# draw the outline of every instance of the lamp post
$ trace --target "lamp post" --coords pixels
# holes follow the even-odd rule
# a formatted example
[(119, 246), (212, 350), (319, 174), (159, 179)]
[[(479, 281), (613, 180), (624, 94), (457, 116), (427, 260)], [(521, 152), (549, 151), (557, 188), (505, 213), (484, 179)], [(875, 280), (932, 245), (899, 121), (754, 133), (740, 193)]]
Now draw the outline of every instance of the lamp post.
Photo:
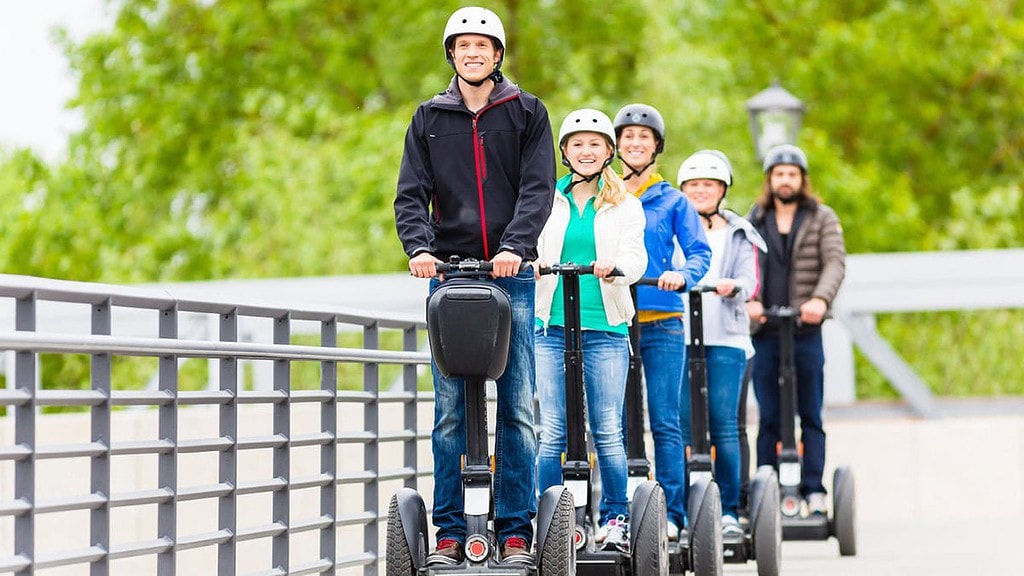
[(768, 150), (779, 144), (795, 144), (805, 111), (803, 102), (780, 86), (777, 80), (771, 86), (755, 95), (746, 102), (756, 154), (759, 162), (763, 160)]

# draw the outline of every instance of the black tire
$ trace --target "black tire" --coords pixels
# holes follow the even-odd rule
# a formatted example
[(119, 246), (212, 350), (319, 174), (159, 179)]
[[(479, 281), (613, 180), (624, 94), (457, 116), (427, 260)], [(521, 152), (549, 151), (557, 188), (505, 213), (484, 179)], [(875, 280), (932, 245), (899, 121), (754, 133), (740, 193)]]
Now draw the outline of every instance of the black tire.
[(840, 556), (856, 556), (855, 495), (855, 488), (854, 477), (851, 469), (847, 467), (838, 467), (835, 471), (833, 477), (833, 515), (832, 524), (833, 532), (839, 543)]
[(664, 492), (660, 485), (655, 484), (643, 510), (638, 510), (636, 504), (631, 511), (631, 522), (635, 522), (634, 538), (630, 545), (633, 576), (668, 576), (669, 566), (666, 506)]
[(574, 541), (575, 509), (572, 496), (568, 489), (563, 488), (551, 513), (551, 520), (541, 547), (538, 551), (538, 576), (576, 576), (576, 561)]
[(701, 500), (696, 502), (691, 501), (689, 509), (691, 513), (690, 535), (691, 545), (690, 553), (692, 557), (693, 571), (696, 576), (721, 576), (724, 570), (723, 543), (721, 524), (721, 507), (720, 492), (716, 483), (710, 481), (701, 495), (693, 494)]
[(759, 504), (753, 519), (752, 530), (752, 538), (757, 571), (759, 576), (779, 576), (781, 569), (781, 556), (782, 528), (780, 508), (780, 496), (778, 483), (774, 471), (769, 469), (766, 473)]
[(413, 562), (413, 557), (406, 538), (404, 525), (400, 514), (397, 495), (393, 495), (390, 502), (387, 525), (386, 576), (415, 576), (416, 572)]

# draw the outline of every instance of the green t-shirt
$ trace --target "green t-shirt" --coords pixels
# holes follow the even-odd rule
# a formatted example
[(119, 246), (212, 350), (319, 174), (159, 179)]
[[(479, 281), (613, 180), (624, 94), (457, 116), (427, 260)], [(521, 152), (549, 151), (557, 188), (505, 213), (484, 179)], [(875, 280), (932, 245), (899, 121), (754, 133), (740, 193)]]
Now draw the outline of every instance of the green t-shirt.
[[(593, 197), (587, 201), (581, 214), (570, 194), (565, 192), (571, 174), (557, 181), (556, 189), (566, 197), (570, 205), (570, 219), (566, 230), (559, 262), (588, 265), (597, 259), (594, 231), (594, 222), (596, 214)], [(592, 275), (583, 275), (579, 277), (580, 291), (580, 309), (581, 325), (583, 329), (598, 330), (623, 334), (628, 334), (628, 326), (624, 323), (613, 327), (608, 323), (599, 282), (603, 281)], [(549, 324), (564, 327), (565, 323), (563, 280), (559, 276), (557, 287), (553, 297)]]

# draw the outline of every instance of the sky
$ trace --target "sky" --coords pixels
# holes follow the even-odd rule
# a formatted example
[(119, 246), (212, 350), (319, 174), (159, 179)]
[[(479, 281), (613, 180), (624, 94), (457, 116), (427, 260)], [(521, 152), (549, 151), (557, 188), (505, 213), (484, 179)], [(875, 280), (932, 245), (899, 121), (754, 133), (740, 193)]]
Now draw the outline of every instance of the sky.
[(105, 6), (105, 0), (0, 0), (0, 147), (30, 147), (47, 160), (56, 160), (64, 153), (68, 134), (81, 126), (81, 118), (65, 108), (66, 102), (75, 94), (76, 82), (68, 68), (66, 59), (52, 38), (52, 29), (57, 26), (67, 27), (73, 39), (79, 40), (106, 27), (112, 17)]

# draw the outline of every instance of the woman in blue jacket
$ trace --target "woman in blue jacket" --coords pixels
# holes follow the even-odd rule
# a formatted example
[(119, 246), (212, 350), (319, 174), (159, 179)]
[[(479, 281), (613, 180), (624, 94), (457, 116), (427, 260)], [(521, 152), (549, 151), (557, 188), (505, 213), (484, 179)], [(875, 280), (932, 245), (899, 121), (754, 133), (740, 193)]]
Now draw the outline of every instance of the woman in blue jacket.
[[(710, 438), (717, 455), (714, 465), (716, 480), (720, 488), (723, 515), (722, 520), (723, 536), (730, 538), (742, 537), (743, 533), (738, 521), (741, 467), (740, 448), (737, 428), (739, 401), (747, 361), (754, 353), (750, 335), (749, 318), (744, 304), (757, 288), (756, 251), (767, 251), (766, 243), (750, 222), (731, 211), (720, 208), (732, 179), (731, 165), (724, 154), (716, 150), (702, 150), (688, 157), (680, 167), (677, 180), (681, 189), (700, 214), (708, 241), (712, 248), (711, 266), (701, 283), (716, 286), (716, 293), (702, 295), (704, 339), (705, 346)], [(684, 444), (690, 441), (689, 374), (684, 372), (683, 397), (680, 416)]]
[(684, 328), (684, 299), (676, 290), (697, 284), (710, 266), (711, 254), (698, 214), (684, 195), (656, 172), (655, 158), (664, 148), (665, 125), (660, 113), (646, 104), (630, 104), (619, 110), (614, 121), (618, 151), (624, 170), (623, 179), (628, 190), (642, 202), (646, 220), (644, 240), (649, 261), (644, 276), (659, 278), (658, 287), (638, 286), (638, 319), (640, 323), (640, 347), (647, 390), (648, 410), (655, 450), (655, 476), (665, 493), (668, 516), (668, 533), (670, 541), (677, 539), (680, 528), (684, 526), (685, 512), (683, 467), (684, 453), (679, 419), (684, 367), (686, 363), (686, 344)]

